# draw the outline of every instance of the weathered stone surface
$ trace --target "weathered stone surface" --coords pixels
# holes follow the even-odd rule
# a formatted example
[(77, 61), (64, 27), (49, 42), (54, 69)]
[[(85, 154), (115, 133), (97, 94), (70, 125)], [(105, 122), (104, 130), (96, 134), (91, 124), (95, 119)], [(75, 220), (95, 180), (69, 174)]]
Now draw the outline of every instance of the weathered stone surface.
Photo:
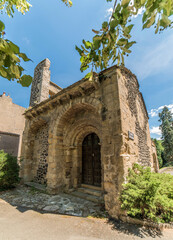
[[(82, 181), (82, 145), (84, 138), (89, 134), (94, 133), (99, 137), (101, 148), (101, 188), (105, 203), (106, 208), (110, 215), (115, 217), (120, 214), (120, 207), (118, 199), (122, 184), (126, 179), (128, 169), (133, 163), (137, 162), (145, 166), (149, 166), (156, 171), (158, 166), (155, 148), (151, 141), (150, 137), (147, 112), (142, 95), (139, 90), (138, 80), (128, 69), (115, 66), (104, 71), (99, 74), (95, 74), (93, 81), (85, 79), (75, 83), (67, 88), (60, 91), (49, 99), (48, 98), (27, 111), (25, 115), (27, 120), (23, 137), (23, 167), (21, 173), (24, 182), (36, 180), (47, 184), (47, 188), (48, 192), (54, 194), (81, 187)], [(41, 71), (47, 71), (41, 63)], [(49, 76), (44, 75), (43, 84), (45, 79), (49, 80)]]
[(94, 203), (90, 201), (78, 198), (73, 196), (69, 194), (63, 194), (63, 193), (53, 196), (43, 193), (40, 192), (35, 189), (34, 189), (30, 187), (20, 186), (16, 189), (0, 193), (0, 199), (2, 199), (6, 201), (15, 206), (20, 206), (37, 210), (41, 210), (47, 212), (59, 213), (63, 214), (67, 214), (75, 216), (95, 216), (99, 214), (100, 215), (105, 216), (105, 211), (104, 213), (101, 209), (101, 205)]

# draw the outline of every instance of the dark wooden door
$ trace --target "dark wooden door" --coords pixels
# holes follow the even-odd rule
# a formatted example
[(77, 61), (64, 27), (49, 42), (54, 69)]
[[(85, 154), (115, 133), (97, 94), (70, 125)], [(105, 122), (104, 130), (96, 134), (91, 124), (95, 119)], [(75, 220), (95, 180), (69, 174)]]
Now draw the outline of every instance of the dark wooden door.
[(93, 133), (86, 136), (83, 141), (82, 148), (82, 183), (90, 185), (99, 186), (101, 186), (101, 165), (100, 142), (98, 136), (94, 133)]

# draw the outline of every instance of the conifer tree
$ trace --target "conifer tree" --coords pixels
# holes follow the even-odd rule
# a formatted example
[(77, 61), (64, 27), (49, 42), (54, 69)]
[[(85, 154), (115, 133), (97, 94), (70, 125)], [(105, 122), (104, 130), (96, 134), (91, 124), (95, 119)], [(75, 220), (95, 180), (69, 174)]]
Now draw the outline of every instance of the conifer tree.
[(171, 111), (165, 106), (162, 111), (163, 112), (159, 113), (159, 120), (161, 123), (160, 128), (162, 133), (162, 137), (163, 143), (162, 142), (164, 149), (164, 155), (166, 163), (166, 165), (172, 165), (173, 163), (173, 117)]

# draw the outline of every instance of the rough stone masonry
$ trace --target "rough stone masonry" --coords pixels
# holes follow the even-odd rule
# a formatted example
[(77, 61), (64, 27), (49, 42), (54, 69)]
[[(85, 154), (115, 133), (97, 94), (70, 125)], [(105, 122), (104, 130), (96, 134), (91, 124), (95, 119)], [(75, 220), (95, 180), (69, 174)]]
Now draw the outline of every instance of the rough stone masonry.
[(94, 75), (93, 80), (83, 79), (64, 89), (62, 89), (50, 81), (50, 61), (46, 59), (36, 66), (32, 87), (30, 103), (30, 107), (25, 114), (26, 122), (23, 137), (22, 155), (24, 159), (21, 174), (24, 182), (35, 181), (42, 184), (46, 184), (48, 193), (56, 194), (62, 192), (69, 192), (73, 189), (78, 189), (82, 184), (101, 190), (104, 197), (105, 208), (111, 216), (116, 217), (120, 214), (120, 209), (118, 197), (121, 190), (122, 183), (126, 180), (128, 170), (134, 162), (146, 166), (150, 166), (154, 171), (158, 171), (158, 166), (156, 150), (151, 140), (149, 131), (148, 116), (144, 101), (142, 95), (139, 90), (139, 85), (136, 77), (127, 68), (114, 66)]

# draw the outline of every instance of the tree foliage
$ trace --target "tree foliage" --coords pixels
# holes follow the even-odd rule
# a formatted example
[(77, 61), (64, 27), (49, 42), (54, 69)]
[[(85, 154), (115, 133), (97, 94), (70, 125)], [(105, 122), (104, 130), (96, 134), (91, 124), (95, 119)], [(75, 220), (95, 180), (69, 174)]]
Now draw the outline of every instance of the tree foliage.
[(0, 190), (3, 190), (8, 189), (14, 187), (15, 184), (19, 182), (19, 167), (17, 162), (17, 158), (9, 154), (3, 152), (5, 151), (1, 150), (0, 151)]
[(160, 128), (162, 133), (162, 137), (163, 143), (162, 142), (164, 149), (164, 156), (166, 163), (163, 165), (165, 166), (173, 164), (173, 117), (171, 111), (166, 107), (165, 106), (160, 114), (159, 112), (159, 120), (161, 123)]
[(129, 183), (123, 184), (123, 187), (120, 198), (122, 204), (121, 205), (122, 209), (126, 210), (129, 216), (141, 219), (146, 219), (151, 220), (155, 222), (173, 222), (173, 176), (169, 174), (162, 174), (151, 172), (151, 169), (149, 167), (145, 168), (136, 164), (134, 164), (132, 169), (129, 169), (128, 182)]
[[(31, 60), (25, 55), (27, 54), (20, 52), (20, 48), (10, 40), (4, 38), (5, 34), (5, 25), (1, 20), (0, 22), (0, 76), (9, 80), (9, 81), (13, 80), (12, 81), (16, 79), (18, 83), (19, 83), (23, 86), (28, 86), (30, 85), (32, 81), (32, 77), (28, 75), (23, 74), (24, 70), (24, 69), (21, 65), (21, 60), (25, 61), (26, 62)], [(24, 0), (5, 0), (0, 2), (0, 6), (1, 12), (6, 14), (10, 17), (13, 17), (15, 10), (16, 9), (23, 14), (28, 11), (30, 6), (31, 6), (28, 1)]]
[[(128, 56), (131, 52), (131, 48), (136, 41), (131, 41), (131, 32), (135, 24), (131, 24), (132, 19), (136, 16), (142, 11), (142, 21), (143, 29), (153, 26), (155, 27), (155, 33), (160, 32), (167, 28), (172, 28), (172, 24), (171, 17), (173, 14), (173, 0), (120, 0), (116, 0), (114, 6), (113, 12), (111, 17), (109, 21), (103, 22), (101, 29), (97, 30), (92, 30), (94, 34), (92, 41), (83, 40), (83, 43), (80, 48), (76, 46), (76, 50), (79, 52), (80, 56), (81, 66), (80, 68), (82, 72), (91, 67), (94, 69), (101, 69), (107, 68), (110, 63), (124, 64), (124, 56)], [(105, 0), (108, 2), (112, 2), (114, 0)], [(91, 72), (88, 77), (92, 75), (92, 70)]]
[(72, 5), (72, 1), (70, 0), (62, 0), (62, 2), (63, 2), (67, 5), (65, 6), (71, 7)]
[[(173, 12), (173, 0), (115, 0), (112, 16), (109, 21), (106, 21), (102, 23), (101, 29), (97, 30), (92, 30), (94, 34), (92, 41), (83, 40), (81, 47), (76, 46), (76, 50), (79, 52), (81, 64), (80, 70), (83, 72), (92, 66), (92, 71), (85, 76), (92, 79), (93, 71), (94, 70), (107, 68), (110, 63), (124, 64), (124, 56), (128, 56), (131, 52), (131, 48), (136, 42), (131, 40), (131, 32), (134, 26), (131, 22), (133, 18), (139, 14), (142, 9), (142, 19), (143, 29), (153, 26), (155, 27), (155, 33), (160, 32), (167, 28), (172, 28), (173, 23), (171, 19)], [(26, 61), (31, 60), (23, 53), (21, 53), (19, 47), (7, 39), (4, 39), (4, 33), (5, 25), (0, 21), (0, 54), (1, 58), (0, 65), (0, 76), (12, 80), (16, 79), (23, 86), (29, 86), (32, 80), (31, 76), (22, 74), (24, 70), (21, 65), (21, 60)], [(27, 0), (2, 0), (0, 3), (0, 8), (2, 13), (7, 13), (9, 16), (13, 16), (15, 8), (23, 14), (28, 11), (31, 6)], [(60, 0), (70, 7), (72, 6), (72, 0)], [(105, 0), (108, 2), (113, 2), (113, 0)]]

